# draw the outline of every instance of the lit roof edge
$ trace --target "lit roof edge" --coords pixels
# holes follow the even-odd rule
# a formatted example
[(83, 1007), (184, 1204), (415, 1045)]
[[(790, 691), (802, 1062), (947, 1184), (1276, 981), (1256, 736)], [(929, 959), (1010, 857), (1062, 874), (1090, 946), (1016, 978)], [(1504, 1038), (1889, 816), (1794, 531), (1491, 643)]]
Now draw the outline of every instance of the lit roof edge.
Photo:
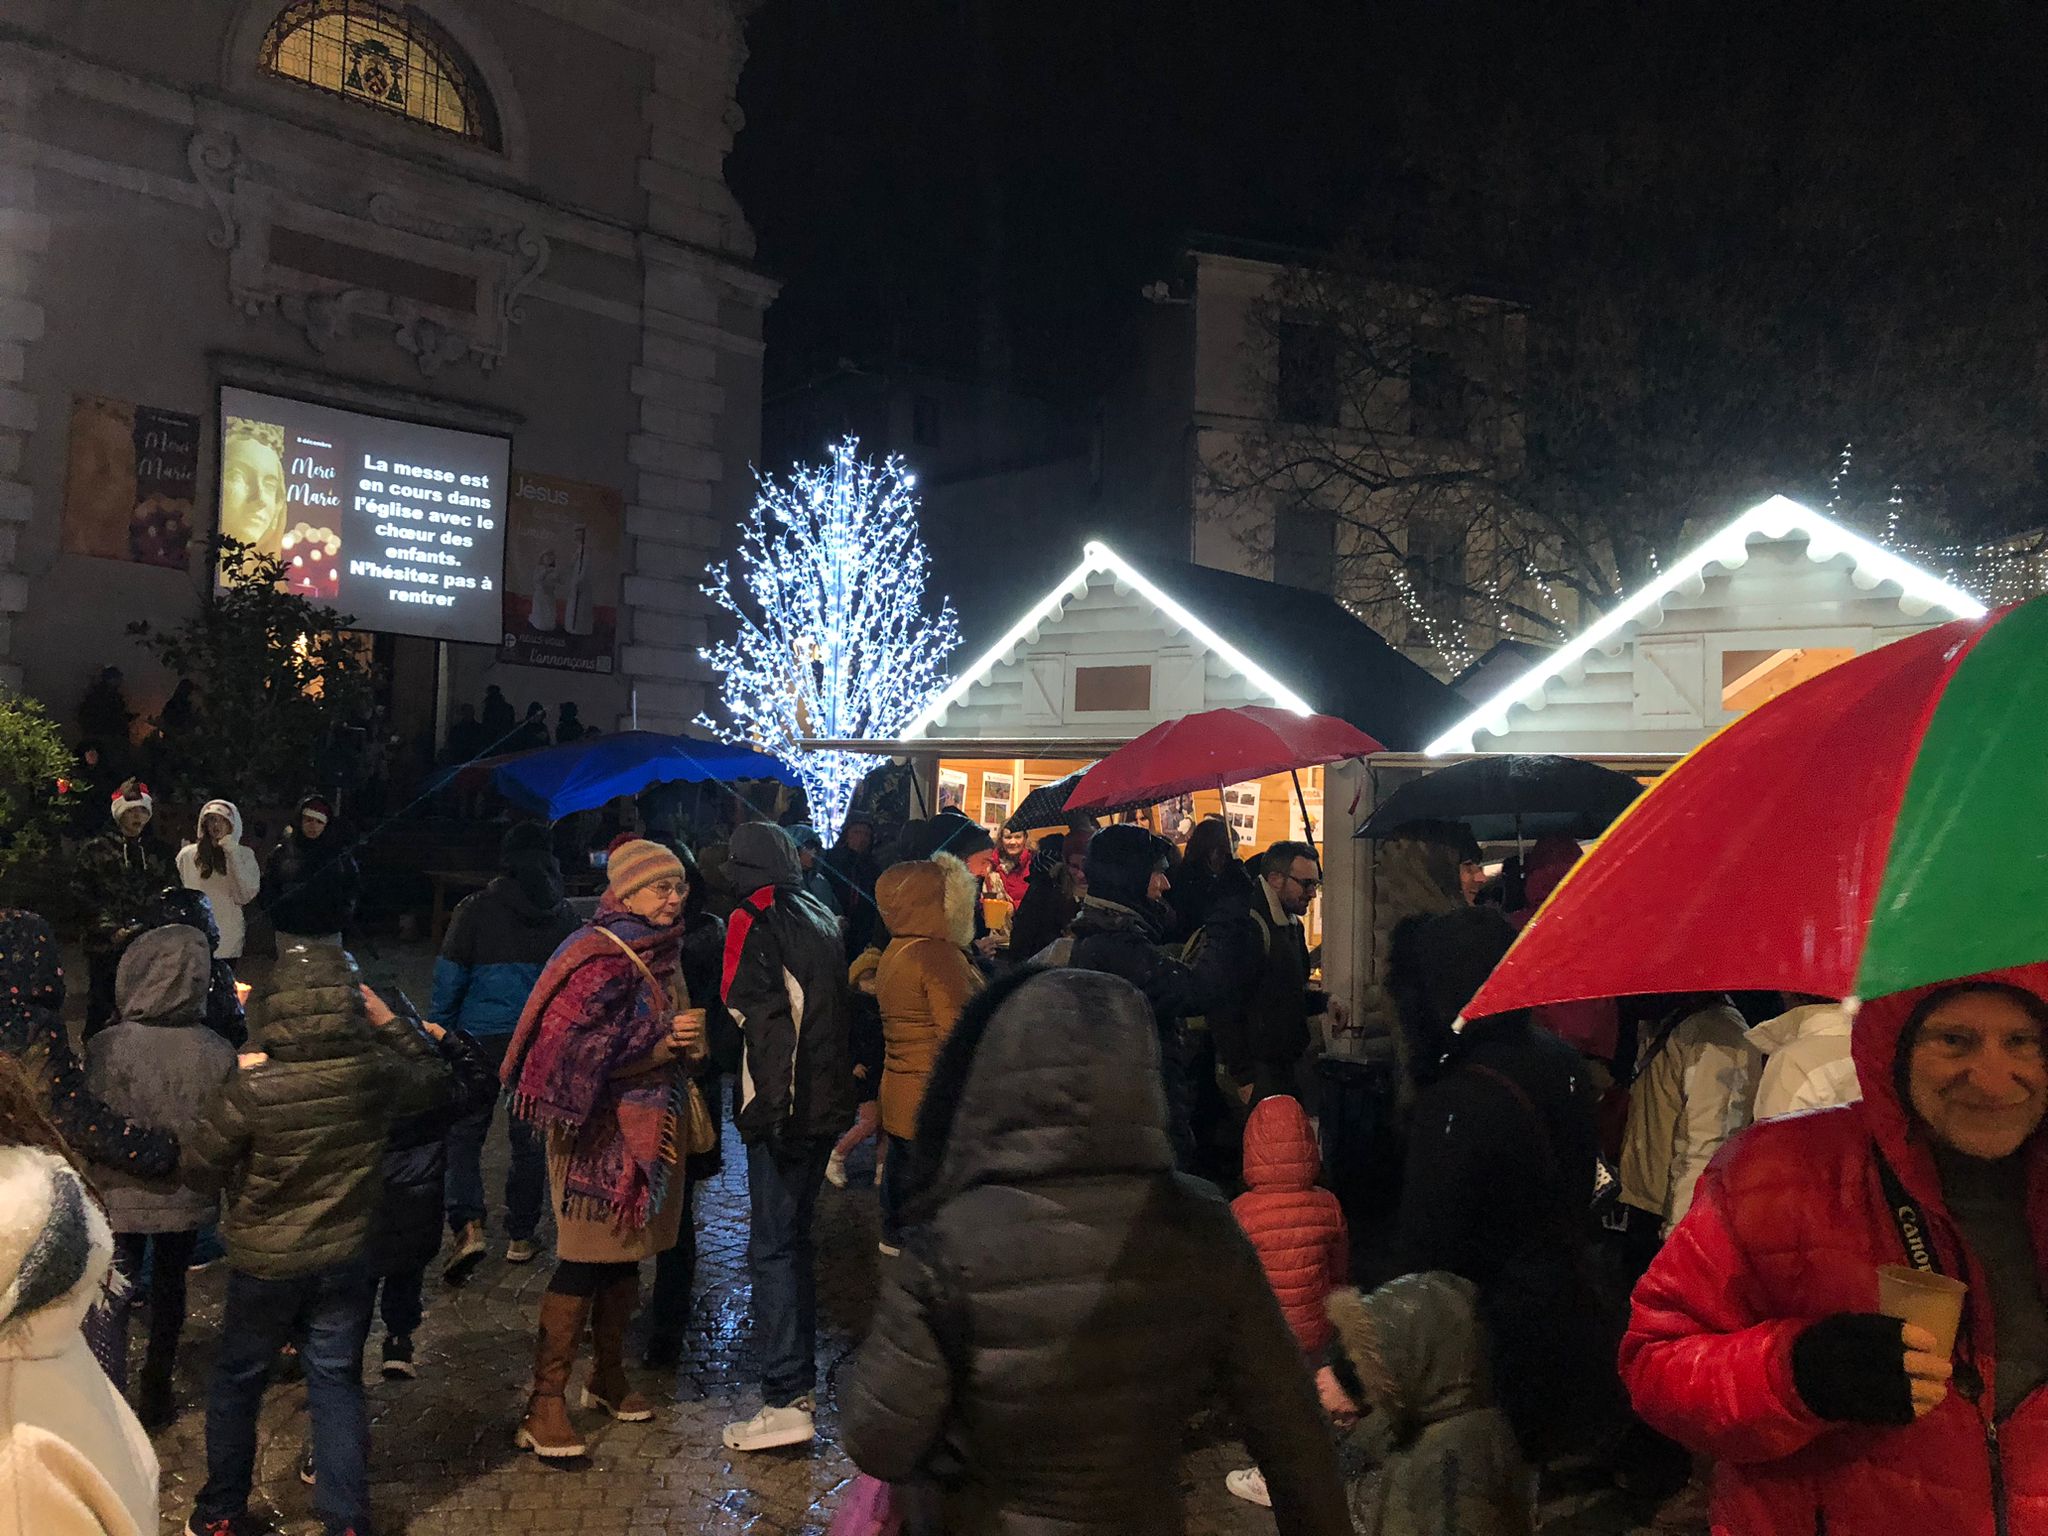
[(1479, 733), (1506, 734), (1509, 710), (1533, 697), (1566, 670), (1715, 563), (1734, 568), (1746, 560), (1749, 540), (1760, 533), (1778, 537), (1797, 530), (1808, 534), (1808, 557), (1820, 563), (1846, 553), (1857, 568), (1902, 588), (1902, 598), (1942, 607), (1958, 618), (1981, 617), (1989, 610), (1971, 595), (1831, 519), (1781, 494), (1754, 506), (1693, 549), (1655, 582), (1641, 589), (1540, 665), (1515, 679), (1423, 749), (1428, 756), (1474, 751)]
[(1006, 654), (1024, 641), (1031, 631), (1059, 615), (1075, 585), (1097, 572), (1107, 572), (1145, 597), (1154, 607), (1273, 700), (1277, 706), (1304, 717), (1315, 712), (1309, 704), (1145, 576), (1100, 539), (1086, 542), (1082, 562), (1026, 613), (972, 665), (964, 670), (900, 732), (904, 738), (921, 736), (1001, 664)]

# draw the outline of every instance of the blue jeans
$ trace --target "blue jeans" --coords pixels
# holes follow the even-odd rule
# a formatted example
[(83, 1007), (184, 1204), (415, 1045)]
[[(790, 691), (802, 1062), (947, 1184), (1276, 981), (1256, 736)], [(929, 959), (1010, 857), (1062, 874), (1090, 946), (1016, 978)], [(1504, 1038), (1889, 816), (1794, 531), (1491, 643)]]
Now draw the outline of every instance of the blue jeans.
[(785, 1407), (815, 1391), (816, 1297), (812, 1221), (832, 1143), (830, 1137), (800, 1141), (777, 1155), (767, 1143), (751, 1143), (746, 1147), (751, 1215), (748, 1255), (752, 1292), (754, 1343), (760, 1370), (764, 1406)]
[(423, 1289), (425, 1268), (416, 1268), (401, 1273), (384, 1275), (378, 1283), (381, 1315), (386, 1334), (394, 1338), (408, 1338), (420, 1326), (424, 1310)]
[(886, 1151), (879, 1190), (880, 1236), (882, 1242), (891, 1247), (901, 1247), (902, 1211), (913, 1143), (910, 1139), (885, 1134)]
[(206, 1414), (207, 1481), (196, 1499), (193, 1525), (244, 1515), (253, 1483), (258, 1417), (269, 1372), (282, 1346), (297, 1337), (306, 1377), (317, 1475), (312, 1504), (331, 1536), (352, 1529), (367, 1533), (370, 1513), (367, 1486), (368, 1424), (361, 1378), (363, 1349), (370, 1324), (374, 1280), (359, 1262), (287, 1280), (265, 1280), (231, 1269)]
[[(496, 1104), (452, 1123), (444, 1137), (447, 1159), (444, 1203), (450, 1231), (458, 1231), (470, 1221), (484, 1222), (488, 1216), (481, 1164), (482, 1152), (495, 1112)], [(506, 1228), (509, 1239), (531, 1241), (540, 1223), (547, 1187), (544, 1139), (541, 1133), (515, 1115), (508, 1114), (511, 1158), (505, 1185)]]

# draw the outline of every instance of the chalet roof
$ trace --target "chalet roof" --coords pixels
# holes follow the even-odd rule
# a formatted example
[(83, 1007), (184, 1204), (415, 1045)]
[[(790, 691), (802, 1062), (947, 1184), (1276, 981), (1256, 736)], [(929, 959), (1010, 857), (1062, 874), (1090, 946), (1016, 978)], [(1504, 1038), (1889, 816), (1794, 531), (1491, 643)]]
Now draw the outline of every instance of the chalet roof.
[(1737, 569), (1747, 562), (1752, 541), (1787, 543), (1803, 535), (1805, 559), (1820, 565), (1846, 560), (1843, 579), (1865, 594), (1895, 588), (1899, 610), (1912, 619), (1937, 609), (1944, 618), (1981, 616), (1986, 607), (1958, 587), (1812, 509), (1779, 495), (1751, 508), (1703, 542), (1576, 637), (1469, 711), (1427, 745), (1429, 754), (1439, 755), (1496, 749), (1487, 738), (1508, 733), (1510, 712), (1518, 705), (1539, 704), (1555, 682), (1567, 680), (1594, 650), (1612, 651), (1662, 622), (1666, 603), (1681, 593), (1698, 594), (1710, 574)]
[(1342, 717), (1394, 750), (1413, 750), (1455, 719), (1463, 703), (1456, 694), (1325, 594), (1180, 562), (1150, 561), (1142, 572), (1100, 540), (1087, 544), (1082, 562), (956, 675), (954, 682), (901, 734), (919, 736), (941, 721), (948, 710), (1045, 630), (1057, 625), (1068, 604), (1087, 592), (1091, 578), (1103, 576), (1139, 593), (1156, 609), (1169, 629), (1184, 632), (1276, 705), (1303, 714), (1318, 712)]

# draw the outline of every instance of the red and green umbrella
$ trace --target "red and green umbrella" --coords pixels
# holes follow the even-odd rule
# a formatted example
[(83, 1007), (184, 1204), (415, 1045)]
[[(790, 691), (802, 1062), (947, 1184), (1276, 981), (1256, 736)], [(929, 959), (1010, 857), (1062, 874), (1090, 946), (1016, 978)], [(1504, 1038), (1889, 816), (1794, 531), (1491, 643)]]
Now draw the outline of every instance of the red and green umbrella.
[(1681, 761), (1628, 811), (1553, 894), (1466, 1011), (1469, 1017), (1549, 1002), (1683, 990), (1792, 990), (1863, 999), (2048, 958), (2048, 598), (2038, 598), (1981, 618), (1953, 622), (1874, 650), (1791, 689), (1728, 726)]

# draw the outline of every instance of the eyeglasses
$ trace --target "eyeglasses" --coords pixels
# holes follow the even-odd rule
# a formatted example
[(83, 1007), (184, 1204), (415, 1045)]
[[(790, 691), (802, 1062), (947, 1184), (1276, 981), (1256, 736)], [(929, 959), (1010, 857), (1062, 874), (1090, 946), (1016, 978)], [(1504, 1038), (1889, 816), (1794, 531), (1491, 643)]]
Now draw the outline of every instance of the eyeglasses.
[(662, 879), (653, 883), (647, 888), (663, 898), (682, 894), (684, 887), (683, 882), (675, 879)]
[(1307, 892), (1312, 893), (1320, 887), (1322, 880), (1319, 876), (1303, 878), (1289, 874), (1287, 878)]

